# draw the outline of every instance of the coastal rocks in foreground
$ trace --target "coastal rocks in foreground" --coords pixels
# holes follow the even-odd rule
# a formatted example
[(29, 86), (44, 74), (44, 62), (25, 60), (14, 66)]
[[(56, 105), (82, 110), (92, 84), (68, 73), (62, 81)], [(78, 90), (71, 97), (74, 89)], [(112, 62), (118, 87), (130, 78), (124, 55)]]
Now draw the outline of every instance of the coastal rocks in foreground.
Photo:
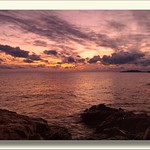
[(17, 114), (17, 113), (6, 110), (0, 109), (0, 140), (68, 140), (72, 139), (71, 136), (71, 135), (65, 127), (53, 126), (49, 126), (46, 120), (39, 118), (34, 118), (22, 115)]
[(84, 111), (85, 112), (81, 114), (82, 120), (83, 122), (91, 128), (93, 128), (93, 133), (90, 137), (86, 137), (85, 139), (102, 140), (102, 139), (109, 140), (148, 140), (150, 139), (150, 116), (149, 116), (145, 114), (135, 114), (132, 112), (127, 112), (120, 108), (118, 109), (107, 107), (106, 105), (102, 104), (98, 105), (95, 105)]

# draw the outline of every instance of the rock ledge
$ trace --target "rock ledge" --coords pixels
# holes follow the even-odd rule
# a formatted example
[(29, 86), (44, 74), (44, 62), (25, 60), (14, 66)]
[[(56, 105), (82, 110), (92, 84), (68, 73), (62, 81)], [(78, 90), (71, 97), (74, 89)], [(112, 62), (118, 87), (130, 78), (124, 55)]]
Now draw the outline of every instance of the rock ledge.
[(71, 135), (66, 127), (52, 126), (48, 125), (47, 121), (43, 119), (39, 118), (34, 118), (23, 115), (20, 115), (15, 112), (9, 111), (8, 110), (0, 109), (0, 140), (68, 140), (72, 139)]
[(81, 115), (82, 121), (91, 128), (93, 128), (93, 134), (89, 137), (84, 138), (87, 139), (93, 139), (93, 140), (104, 139), (113, 140), (111, 139), (118, 140), (149, 140), (150, 138), (150, 116), (149, 116), (146, 114), (135, 114), (132, 112), (127, 112), (120, 108), (118, 109), (112, 108), (107, 106), (103, 104), (98, 104), (100, 105), (95, 105), (84, 111)]

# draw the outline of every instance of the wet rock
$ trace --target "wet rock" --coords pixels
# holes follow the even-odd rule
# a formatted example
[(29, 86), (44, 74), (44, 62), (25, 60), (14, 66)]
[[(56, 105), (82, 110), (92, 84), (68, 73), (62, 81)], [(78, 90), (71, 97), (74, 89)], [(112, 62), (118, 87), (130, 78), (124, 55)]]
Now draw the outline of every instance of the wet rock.
[(90, 136), (92, 137), (93, 135), (93, 139), (102, 139), (102, 138), (107, 139), (116, 139), (120, 140), (125, 139), (123, 140), (130, 139), (150, 139), (150, 116), (149, 116), (145, 114), (135, 114), (132, 112), (122, 110), (124, 109), (118, 108), (120, 109), (112, 108), (111, 108), (103, 104), (99, 104), (101, 105), (95, 105), (85, 111), (81, 114), (81, 117), (84, 123), (90, 127), (92, 127), (94, 131), (94, 134)]
[(148, 127), (145, 131), (144, 135), (143, 136), (143, 140), (150, 140), (150, 127)]
[(49, 129), (49, 133), (50, 137), (49, 135), (48, 140), (54, 140), (52, 139), (57, 140), (61, 140), (59, 139), (64, 140), (70, 140), (71, 138), (71, 133), (69, 133), (67, 128), (66, 127), (54, 126), (50, 126)]
[(101, 123), (107, 119), (105, 118), (112, 117), (119, 117), (117, 116), (123, 117), (125, 114), (123, 110), (121, 109), (116, 109), (108, 107), (103, 104), (102, 104), (95, 106), (93, 108), (93, 106), (85, 111), (83, 111), (85, 112), (81, 114), (83, 121), (87, 124), (93, 127)]
[(56, 126), (52, 126), (48, 125), (47, 121), (43, 119), (39, 118), (34, 118), (23, 115), (20, 115), (14, 112), (9, 111), (0, 109), (0, 140), (68, 140), (72, 139), (71, 136), (71, 134), (69, 133), (67, 128), (63, 127)]
[(149, 125), (149, 121), (146, 119), (148, 118), (142, 117), (135, 115), (135, 116), (124, 118), (116, 120), (116, 126), (117, 126), (122, 129), (126, 130), (135, 134), (137, 133), (144, 132), (145, 130), (148, 126)]

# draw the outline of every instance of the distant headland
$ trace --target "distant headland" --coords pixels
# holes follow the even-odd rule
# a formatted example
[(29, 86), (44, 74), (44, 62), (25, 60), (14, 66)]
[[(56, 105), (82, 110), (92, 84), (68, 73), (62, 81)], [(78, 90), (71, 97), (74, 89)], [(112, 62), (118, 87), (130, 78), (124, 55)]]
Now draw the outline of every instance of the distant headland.
[(123, 71), (119, 71), (122, 73), (127, 73), (125, 72), (132, 73), (150, 73), (150, 71), (146, 71), (136, 70), (127, 70)]

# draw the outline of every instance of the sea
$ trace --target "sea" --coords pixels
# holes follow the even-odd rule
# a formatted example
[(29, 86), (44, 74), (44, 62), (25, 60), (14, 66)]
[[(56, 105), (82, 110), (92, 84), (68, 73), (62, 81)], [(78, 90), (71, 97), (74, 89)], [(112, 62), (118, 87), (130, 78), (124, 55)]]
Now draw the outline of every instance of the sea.
[(67, 127), (71, 133), (74, 139), (83, 138), (86, 134), (90, 133), (90, 129), (83, 124), (81, 122), (80, 114), (87, 108), (92, 107), (90, 106), (100, 104), (102, 103), (115, 108), (121, 108), (132, 111), (136, 113), (146, 113), (150, 114), (150, 73), (131, 73), (109, 72), (55, 72), (33, 71), (9, 71), (0, 71), (0, 109), (5, 109), (17, 112), (17, 113), (34, 117), (40, 117), (47, 120), (50, 125), (59, 125)]

